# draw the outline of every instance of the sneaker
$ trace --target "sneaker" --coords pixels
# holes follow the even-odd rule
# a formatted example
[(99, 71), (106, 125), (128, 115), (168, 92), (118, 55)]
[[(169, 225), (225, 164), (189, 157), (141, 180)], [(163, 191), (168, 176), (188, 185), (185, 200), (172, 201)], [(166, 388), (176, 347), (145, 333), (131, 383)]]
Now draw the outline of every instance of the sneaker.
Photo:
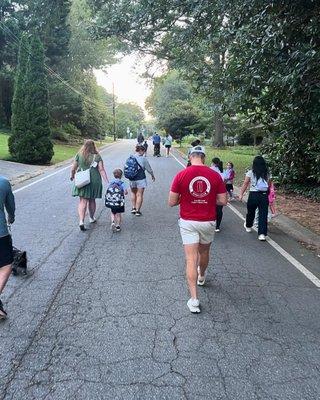
[(92, 219), (90, 216), (89, 221), (91, 223), (96, 223), (97, 221), (94, 216)]
[(3, 320), (7, 318), (7, 314), (3, 307), (3, 304), (1, 300), (0, 301), (0, 320)]
[(204, 286), (206, 279), (206, 274), (203, 276), (200, 275), (200, 268), (199, 265), (197, 270), (198, 272), (197, 285), (200, 286)]
[(116, 231), (119, 232), (121, 231), (121, 227), (120, 226), (116, 226)]
[(198, 299), (194, 299), (190, 298), (187, 303), (187, 305), (191, 313), (200, 313), (200, 304)]
[(215, 231), (216, 232), (220, 232), (220, 228), (216, 228)]
[(253, 229), (246, 226), (246, 222), (245, 220), (244, 225), (246, 232), (250, 233), (252, 230)]
[(111, 227), (112, 232), (116, 232), (116, 226), (114, 222), (112, 222)]
[(81, 231), (86, 231), (86, 229), (84, 225), (85, 224), (80, 224), (79, 227)]
[(134, 208), (132, 208), (131, 211), (132, 214), (136, 214), (136, 211), (138, 211)]
[(263, 234), (261, 234), (258, 236), (258, 240), (262, 241), (266, 241), (266, 236)]
[(136, 211), (135, 215), (138, 216), (142, 216), (142, 213), (140, 211)]

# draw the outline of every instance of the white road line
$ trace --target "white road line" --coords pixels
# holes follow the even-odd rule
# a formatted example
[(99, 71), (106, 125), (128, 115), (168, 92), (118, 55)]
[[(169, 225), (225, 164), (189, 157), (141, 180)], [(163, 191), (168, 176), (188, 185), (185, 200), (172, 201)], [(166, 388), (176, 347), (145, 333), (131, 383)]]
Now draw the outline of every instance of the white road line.
[[(269, 237), (267, 237), (267, 241), (271, 247), (272, 247), (279, 253), (297, 269), (308, 279), (318, 288), (320, 288), (320, 279), (319, 279), (297, 260), (292, 256), (277, 243)], [(236, 208), (229, 204), (228, 206), (240, 219), (244, 221), (246, 219), (245, 218)], [(171, 154), (179, 164), (186, 168), (186, 165), (181, 162), (178, 158)]]
[(56, 175), (61, 172), (65, 171), (66, 169), (70, 169), (70, 165), (69, 165), (66, 167), (62, 168), (55, 172), (37, 180), (20, 188), (13, 191), (14, 195), (15, 194), (30, 187), (47, 179), (55, 175)]
[[(71, 164), (67, 166), (63, 168), (62, 168), (55, 172), (39, 179), (18, 189), (14, 190), (13, 193), (15, 194), (30, 187), (43, 181), (64, 171), (71, 168)], [(115, 143), (107, 147), (100, 152), (103, 152), (119, 143)]]
[(186, 168), (186, 165), (181, 162), (173, 153), (171, 153), (172, 157), (181, 165), (185, 168)]

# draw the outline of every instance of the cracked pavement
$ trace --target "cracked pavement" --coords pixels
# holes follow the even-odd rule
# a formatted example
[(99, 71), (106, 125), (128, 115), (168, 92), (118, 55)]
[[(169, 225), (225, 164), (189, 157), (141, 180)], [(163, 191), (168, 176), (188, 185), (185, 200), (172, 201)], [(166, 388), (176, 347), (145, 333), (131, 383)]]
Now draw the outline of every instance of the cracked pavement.
[[(207, 283), (200, 291), (201, 315), (191, 315), (186, 306), (188, 295), (184, 274), (184, 258), (177, 223), (177, 209), (167, 209), (166, 202), (171, 179), (181, 167), (174, 159), (148, 157), (158, 179), (154, 185), (150, 178), (141, 219), (129, 214), (130, 204), (128, 200), (122, 233), (112, 233), (109, 228), (109, 216), (101, 201), (98, 210), (98, 222), (85, 233), (78, 231), (76, 211), (77, 200), (71, 198), (67, 170), (16, 194), (18, 212), (14, 232), (15, 243), (29, 251), (31, 272), (29, 277), (12, 277), (3, 297), (10, 318), (0, 325), (0, 399), (79, 399), (154, 399), (283, 400), (320, 399), (319, 290), (266, 243), (259, 243), (254, 236), (244, 233), (241, 220), (226, 208), (222, 228), (213, 245)], [(115, 167), (122, 166), (133, 144), (124, 140), (103, 153), (108, 176)], [(319, 261), (310, 254), (307, 259), (319, 274)]]

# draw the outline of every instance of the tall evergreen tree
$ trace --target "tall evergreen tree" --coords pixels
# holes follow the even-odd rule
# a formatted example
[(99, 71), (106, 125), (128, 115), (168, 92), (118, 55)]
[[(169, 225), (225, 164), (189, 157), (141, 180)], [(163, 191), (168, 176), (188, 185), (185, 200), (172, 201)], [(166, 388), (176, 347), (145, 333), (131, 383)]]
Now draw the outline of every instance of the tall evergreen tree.
[(48, 94), (46, 74), (44, 66), (44, 51), (43, 46), (40, 40), (37, 36), (33, 36), (30, 45), (30, 54), (28, 62), (25, 84), (27, 89), (25, 104), (25, 114), (27, 117), (27, 128), (25, 134), (20, 138), (17, 144), (17, 159), (21, 162), (36, 164), (44, 164), (49, 163), (53, 155), (53, 145), (50, 138), (50, 132), (48, 106)]
[(29, 54), (29, 44), (27, 36), (25, 34), (21, 37), (19, 50), (18, 65), (15, 79), (14, 94), (12, 105), (12, 110), (11, 127), (12, 133), (9, 139), (9, 149), (10, 153), (14, 158), (18, 158), (18, 144), (21, 139), (21, 137), (25, 134), (27, 125), (27, 116), (25, 111), (26, 95), (26, 87), (25, 82), (27, 66)]

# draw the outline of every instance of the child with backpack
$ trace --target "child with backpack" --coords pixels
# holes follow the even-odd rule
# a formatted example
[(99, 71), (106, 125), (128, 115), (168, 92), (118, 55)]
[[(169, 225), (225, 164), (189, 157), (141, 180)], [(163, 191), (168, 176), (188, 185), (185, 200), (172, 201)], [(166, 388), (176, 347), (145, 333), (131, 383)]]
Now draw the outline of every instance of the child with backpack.
[(123, 172), (121, 169), (115, 169), (113, 172), (114, 178), (115, 179), (111, 180), (108, 186), (105, 197), (105, 204), (107, 208), (110, 208), (111, 212), (111, 228), (113, 232), (120, 232), (121, 230), (122, 215), (125, 211), (125, 197), (128, 193), (127, 187), (126, 183), (122, 180)]
[(234, 197), (233, 192), (234, 188), (233, 187), (233, 183), (235, 175), (234, 167), (233, 163), (229, 161), (227, 164), (227, 167), (224, 173), (226, 182), (226, 189), (228, 193), (229, 197), (229, 201), (233, 200)]

